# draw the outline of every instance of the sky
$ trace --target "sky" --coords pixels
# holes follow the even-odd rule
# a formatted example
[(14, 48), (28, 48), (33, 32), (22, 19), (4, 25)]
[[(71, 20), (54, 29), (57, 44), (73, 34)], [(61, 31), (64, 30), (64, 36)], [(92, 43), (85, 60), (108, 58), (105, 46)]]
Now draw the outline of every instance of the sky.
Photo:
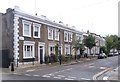
[(118, 1), (120, 1), (120, 0), (0, 0), (0, 12), (5, 13), (7, 8), (14, 8), (15, 5), (21, 7), (19, 8), (27, 13), (29, 13), (35, 15), (36, 11), (38, 16), (43, 15), (44, 15), (49, 19), (57, 22), (62, 21), (64, 25), (68, 24), (69, 27), (75, 26), (75, 29), (81, 31), (87, 32), (88, 29), (89, 31), (100, 35), (103, 36), (114, 34), (118, 35)]

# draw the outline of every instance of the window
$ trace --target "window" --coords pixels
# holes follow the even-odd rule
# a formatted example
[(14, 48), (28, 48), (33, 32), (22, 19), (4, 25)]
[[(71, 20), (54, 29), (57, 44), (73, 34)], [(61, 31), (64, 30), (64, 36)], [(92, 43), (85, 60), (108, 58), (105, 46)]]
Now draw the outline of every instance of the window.
[(59, 30), (57, 28), (55, 31), (55, 40), (59, 40)]
[(31, 37), (31, 22), (23, 20), (22, 23), (23, 21), (23, 36)]
[(78, 34), (76, 34), (76, 40), (79, 40), (80, 39)]
[(34, 27), (33, 32), (33, 37), (36, 38), (40, 38), (40, 26), (42, 25), (38, 24), (35, 24), (34, 22), (33, 27)]
[(53, 39), (53, 28), (48, 27), (48, 39), (54, 40)]
[(65, 45), (65, 54), (70, 54), (70, 45)]
[(72, 33), (69, 33), (69, 42), (72, 42)]
[(68, 34), (65, 30), (64, 35), (64, 41), (67, 42), (68, 42)]
[(49, 56), (51, 53), (55, 54), (55, 47), (53, 46), (49, 46)]
[(24, 41), (23, 50), (23, 58), (34, 58), (34, 43), (32, 41), (32, 43), (29, 41)]

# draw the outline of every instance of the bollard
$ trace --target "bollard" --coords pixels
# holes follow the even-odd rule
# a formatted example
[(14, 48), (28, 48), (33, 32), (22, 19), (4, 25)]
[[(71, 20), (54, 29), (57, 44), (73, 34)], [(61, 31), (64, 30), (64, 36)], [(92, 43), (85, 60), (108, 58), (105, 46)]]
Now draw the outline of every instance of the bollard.
[(11, 62), (11, 70), (13, 73), (14, 69), (14, 62)]

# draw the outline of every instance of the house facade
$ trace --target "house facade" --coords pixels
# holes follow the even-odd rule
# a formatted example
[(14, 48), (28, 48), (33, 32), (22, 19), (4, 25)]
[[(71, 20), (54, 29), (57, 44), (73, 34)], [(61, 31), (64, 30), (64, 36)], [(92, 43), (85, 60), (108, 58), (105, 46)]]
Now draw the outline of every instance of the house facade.
[[(22, 11), (17, 7), (13, 8), (15, 9), (8, 8), (5, 14), (1, 14), (2, 16), (2, 49), (5, 50), (9, 50), (10, 58), (11, 59), (16, 63), (14, 64), (19, 64), (31, 62), (34, 60), (36, 62), (41, 63), (41, 64), (45, 62), (45, 56), (50, 56), (52, 52), (54, 55), (55, 53), (55, 47), (58, 43), (60, 51), (62, 55), (68, 54), (75, 55), (75, 52), (72, 47), (72, 43), (76, 40), (81, 39), (81, 43), (84, 38), (83, 33), (60, 23), (57, 23), (53, 21), (51, 21), (45, 17), (40, 17), (28, 14)], [(80, 54), (79, 52), (78, 54)]]

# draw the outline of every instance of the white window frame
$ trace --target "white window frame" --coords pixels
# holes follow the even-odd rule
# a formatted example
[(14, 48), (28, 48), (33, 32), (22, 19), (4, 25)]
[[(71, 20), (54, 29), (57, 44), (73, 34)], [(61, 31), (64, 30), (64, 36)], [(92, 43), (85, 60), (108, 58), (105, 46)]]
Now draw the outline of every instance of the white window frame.
[[(32, 22), (24, 20), (22, 22), (23, 24), (23, 36), (27, 37), (31, 37), (31, 26)], [(24, 26), (26, 24), (30, 25), (29, 26), (29, 35), (26, 35), (24, 32), (25, 27)]]
[(69, 42), (72, 42), (73, 34), (74, 33), (69, 33)]
[[(49, 40), (53, 40), (53, 30), (54, 32), (53, 28), (48, 26), (48, 38)], [(52, 36), (50, 38), (49, 34), (49, 31), (52, 30)]]
[(49, 47), (48, 51), (49, 49), (49, 57), (51, 53), (50, 47), (54, 47), (53, 53), (55, 54), (55, 45), (49, 45), (48, 49)]
[[(68, 55), (69, 53), (70, 55), (70, 45), (67, 45), (66, 43), (65, 48), (65, 53), (66, 55), (66, 51)], [(68, 53), (66, 49), (66, 48), (67, 46), (68, 49)]]
[[(40, 32), (41, 24), (33, 23), (33, 37), (36, 38), (40, 38)], [(38, 36), (35, 36), (34, 31), (35, 31), (35, 27), (38, 27), (39, 28), (38, 32)]]
[[(59, 29), (55, 29), (55, 40), (59, 41)], [(58, 35), (56, 35), (57, 33)], [(56, 36), (58, 36), (57, 38)], [(58, 32), (58, 33), (57, 32)]]
[[(34, 54), (35, 50), (35, 42), (31, 41), (24, 41), (23, 48), (23, 59), (31, 58), (35, 58), (35, 52)], [(24, 49), (25, 51), (25, 46), (32, 46), (33, 50), (32, 48), (33, 53), (32, 51), (32, 56), (28, 57), (25, 56), (25, 52)]]
[[(67, 42), (68, 42), (68, 32), (64, 31), (64, 41)], [(67, 38), (66, 36), (67, 39), (65, 41), (65, 36), (67, 33)]]

